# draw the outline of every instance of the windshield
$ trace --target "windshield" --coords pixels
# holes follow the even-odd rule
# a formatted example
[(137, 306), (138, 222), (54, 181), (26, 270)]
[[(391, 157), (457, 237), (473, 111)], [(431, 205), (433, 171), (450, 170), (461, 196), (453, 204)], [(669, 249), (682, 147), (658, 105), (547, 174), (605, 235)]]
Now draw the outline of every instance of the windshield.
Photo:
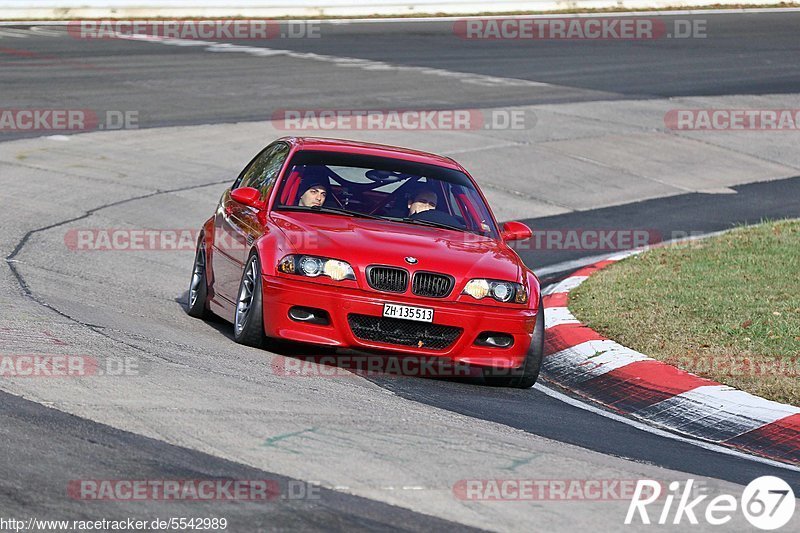
[(498, 233), (488, 208), (468, 177), (458, 170), (388, 158), (328, 152), (301, 151), (294, 156), (288, 166), (275, 203), (275, 208), (281, 210), (315, 210), (332, 214), (377, 218), (404, 224), (420, 224), (473, 233), (497, 239)]

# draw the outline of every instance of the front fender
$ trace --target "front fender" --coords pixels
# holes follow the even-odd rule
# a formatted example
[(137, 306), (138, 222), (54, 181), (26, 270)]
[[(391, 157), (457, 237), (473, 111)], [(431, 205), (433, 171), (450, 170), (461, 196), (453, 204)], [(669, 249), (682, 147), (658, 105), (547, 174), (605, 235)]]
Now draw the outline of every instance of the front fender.
[(268, 225), (267, 229), (264, 233), (256, 242), (252, 248), (250, 253), (257, 253), (260, 261), (262, 275), (274, 276), (277, 272), (277, 266), (280, 260), (288, 254), (297, 253), (296, 249), (282, 231), (273, 225)]
[(526, 276), (527, 285), (529, 289), (529, 303), (530, 309), (537, 310), (537, 313), (542, 310), (538, 310), (541, 293), (541, 286), (540, 281), (532, 270), (525, 268), (524, 272)]

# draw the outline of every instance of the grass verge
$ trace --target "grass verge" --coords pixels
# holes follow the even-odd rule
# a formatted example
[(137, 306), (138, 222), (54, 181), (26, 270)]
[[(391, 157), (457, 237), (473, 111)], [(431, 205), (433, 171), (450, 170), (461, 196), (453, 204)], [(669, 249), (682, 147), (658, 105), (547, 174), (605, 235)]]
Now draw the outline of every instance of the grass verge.
[(576, 317), (600, 333), (628, 347), (688, 371), (772, 400), (800, 406), (800, 220), (789, 220), (738, 228), (721, 236), (648, 251), (619, 262), (594, 275), (569, 295), (569, 307)]

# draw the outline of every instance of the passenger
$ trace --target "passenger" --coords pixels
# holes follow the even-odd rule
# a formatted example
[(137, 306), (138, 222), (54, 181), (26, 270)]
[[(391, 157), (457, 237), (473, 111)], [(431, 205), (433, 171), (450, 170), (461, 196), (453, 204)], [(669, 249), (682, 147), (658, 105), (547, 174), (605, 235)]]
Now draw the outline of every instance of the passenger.
[(436, 208), (438, 200), (438, 197), (434, 190), (427, 188), (421, 188), (414, 193), (410, 198), (408, 204), (408, 215), (409, 217), (416, 214)]

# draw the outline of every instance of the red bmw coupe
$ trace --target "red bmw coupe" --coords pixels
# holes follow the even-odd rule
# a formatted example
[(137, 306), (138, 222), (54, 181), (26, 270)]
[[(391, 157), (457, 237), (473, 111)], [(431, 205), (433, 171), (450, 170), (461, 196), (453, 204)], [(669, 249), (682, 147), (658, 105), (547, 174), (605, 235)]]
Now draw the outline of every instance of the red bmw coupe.
[(464, 168), (450, 158), (402, 148), (342, 140), (291, 137), (279, 139), (259, 153), (224, 192), (213, 215), (204, 223), (198, 242), (188, 299), (188, 313), (196, 318), (215, 314), (232, 323), (236, 342), (260, 347), (269, 339), (283, 339), (325, 346), (445, 358), (452, 362), (481, 368), (488, 384), (525, 388), (534, 385), (541, 365), (544, 340), (544, 315), (538, 278), (506, 243), (531, 237), (530, 229), (520, 222), (506, 222), (500, 229), (477, 185)]

